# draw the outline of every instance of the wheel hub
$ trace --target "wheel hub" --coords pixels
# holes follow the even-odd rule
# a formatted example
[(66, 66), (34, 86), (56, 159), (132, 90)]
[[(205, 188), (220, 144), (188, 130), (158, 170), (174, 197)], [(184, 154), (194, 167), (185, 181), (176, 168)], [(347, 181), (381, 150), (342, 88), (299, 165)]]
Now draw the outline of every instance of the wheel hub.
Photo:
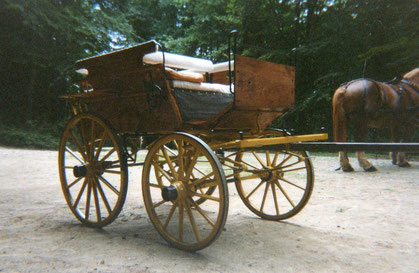
[(73, 167), (73, 173), (75, 177), (85, 177), (87, 174), (87, 169), (86, 165), (77, 165)]

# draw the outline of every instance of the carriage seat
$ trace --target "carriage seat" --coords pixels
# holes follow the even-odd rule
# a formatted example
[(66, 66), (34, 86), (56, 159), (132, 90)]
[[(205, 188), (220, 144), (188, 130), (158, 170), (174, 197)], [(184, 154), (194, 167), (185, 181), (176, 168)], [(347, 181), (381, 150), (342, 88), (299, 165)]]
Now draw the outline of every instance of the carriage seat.
[[(185, 90), (191, 90), (211, 92), (230, 93), (230, 87), (227, 85), (216, 83), (210, 83), (204, 82), (205, 80), (204, 74), (211, 74), (221, 72), (228, 71), (229, 67), (228, 62), (213, 64), (212, 61), (200, 58), (192, 57), (176, 54), (157, 51), (156, 52), (145, 54), (143, 58), (143, 62), (149, 64), (163, 64), (164, 62), (166, 74), (171, 81), (172, 79), (172, 84), (173, 88), (179, 88)], [(231, 68), (233, 69), (235, 63), (231, 62)]]

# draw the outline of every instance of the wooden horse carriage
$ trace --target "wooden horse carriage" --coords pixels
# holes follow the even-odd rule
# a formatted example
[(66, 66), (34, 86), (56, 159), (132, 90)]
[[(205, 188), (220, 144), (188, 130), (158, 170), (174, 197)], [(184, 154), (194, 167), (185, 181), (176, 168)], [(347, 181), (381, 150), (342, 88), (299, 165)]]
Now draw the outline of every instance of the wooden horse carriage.
[[(260, 217), (273, 220), (282, 220), (296, 215), (307, 203), (313, 190), (314, 174), (310, 159), (305, 151), (275, 150), (264, 149), (268, 145), (285, 144), (326, 139), (326, 134), (290, 136), (281, 131), (268, 129), (272, 122), (294, 105), (294, 68), (236, 55), (232, 61), (216, 64), (211, 61), (163, 52), (154, 40), (126, 49), (77, 61), (78, 72), (85, 74), (86, 78), (80, 82), (80, 93), (65, 96), (71, 106), (73, 116), (65, 128), (59, 147), (59, 171), (62, 188), (68, 206), (79, 221), (89, 227), (102, 227), (112, 222), (120, 213), (126, 197), (128, 185), (128, 166), (142, 166), (142, 194), (146, 210), (152, 223), (163, 238), (175, 247), (191, 251), (202, 249), (217, 239), (225, 225), (229, 202), (228, 183), (234, 183), (241, 199), (250, 210)], [(142, 136), (152, 140), (145, 158), (139, 150)]]

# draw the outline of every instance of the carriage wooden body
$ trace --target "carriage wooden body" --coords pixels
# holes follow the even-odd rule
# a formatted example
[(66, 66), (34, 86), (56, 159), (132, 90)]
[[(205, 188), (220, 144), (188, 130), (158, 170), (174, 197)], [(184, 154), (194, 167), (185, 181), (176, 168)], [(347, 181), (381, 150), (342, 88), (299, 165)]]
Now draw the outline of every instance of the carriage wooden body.
[[(158, 52), (158, 45), (154, 40), (129, 48), (78, 61), (75, 65), (88, 76), (80, 82), (80, 93), (64, 96), (71, 104), (73, 115), (63, 134), (59, 154), (59, 172), (64, 195), (71, 210), (80, 221), (89, 226), (102, 227), (113, 221), (121, 210), (126, 197), (128, 166), (143, 166), (142, 189), (146, 208), (152, 222), (160, 234), (173, 246), (188, 250), (202, 249), (212, 243), (220, 235), (225, 223), (228, 206), (228, 182), (235, 182), (238, 193), (247, 207), (258, 216), (268, 219), (279, 220), (291, 217), (298, 213), (308, 201), (313, 188), (314, 175), (310, 160), (305, 152), (259, 150), (265, 145), (282, 144), (323, 139), (328, 137), (324, 134), (299, 136), (290, 136), (281, 131), (268, 129), (272, 122), (294, 106), (294, 68), (237, 55), (225, 70), (200, 71), (208, 84), (223, 85), (231, 92), (215, 92), (203, 90), (188, 90), (176, 87), (168, 75), (164, 52), (161, 63), (150, 64), (143, 61), (147, 54)], [(138, 138), (143, 136), (159, 136), (147, 148), (148, 152), (144, 161), (137, 156), (139, 148)], [(200, 99), (199, 103), (190, 101), (194, 99)]]

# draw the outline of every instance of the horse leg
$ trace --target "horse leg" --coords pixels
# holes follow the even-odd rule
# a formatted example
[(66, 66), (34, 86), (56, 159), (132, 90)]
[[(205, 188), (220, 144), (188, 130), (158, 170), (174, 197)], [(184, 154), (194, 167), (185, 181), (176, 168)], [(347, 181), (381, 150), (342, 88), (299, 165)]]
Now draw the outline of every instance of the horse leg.
[[(334, 142), (347, 142), (346, 120), (347, 120), (343, 106), (343, 101), (344, 97), (345, 89), (341, 87), (336, 90), (333, 99), (333, 120)], [(341, 151), (339, 154), (340, 166), (344, 172), (350, 172), (355, 171), (350, 164), (348, 157), (346, 152)]]
[(342, 152), (339, 152), (340, 165), (341, 165), (343, 171), (346, 172), (350, 172), (354, 171), (354, 170), (350, 164), (349, 161), (347, 154), (347, 152), (346, 152), (340, 151)]
[(411, 166), (408, 162), (407, 160), (404, 152), (398, 152), (398, 166), (401, 167), (411, 167)]
[(389, 155), (393, 165), (397, 165), (398, 163), (398, 152), (390, 152)]
[[(355, 141), (358, 142), (364, 142), (366, 137), (367, 131), (367, 123), (363, 120), (359, 119), (357, 123)], [(360, 152), (356, 152), (356, 155), (358, 159), (359, 164), (364, 170), (368, 172), (373, 172), (378, 170), (368, 161), (368, 160), (365, 154), (365, 152), (361, 151)]]
[[(400, 167), (408, 167), (412, 166), (407, 162), (406, 156), (404, 152), (393, 152), (392, 155), (392, 163), (399, 166)], [(392, 138), (393, 142), (398, 143), (402, 142), (403, 139), (402, 132), (406, 133), (407, 130), (409, 134), (410, 132), (410, 128), (407, 128), (409, 127), (404, 128), (400, 126), (391, 129)]]

